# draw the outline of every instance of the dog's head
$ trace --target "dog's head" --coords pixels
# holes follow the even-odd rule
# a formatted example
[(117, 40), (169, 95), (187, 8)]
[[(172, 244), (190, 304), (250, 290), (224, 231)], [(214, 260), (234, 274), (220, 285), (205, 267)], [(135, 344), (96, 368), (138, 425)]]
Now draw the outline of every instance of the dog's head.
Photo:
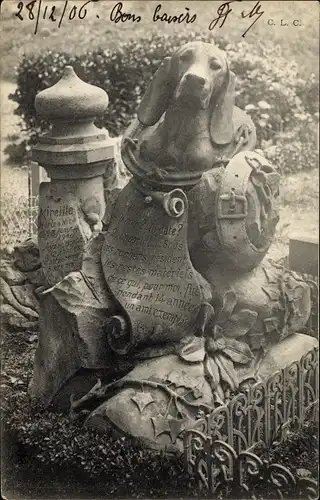
[(209, 109), (211, 114), (210, 125), (210, 135), (215, 144), (227, 144), (231, 142), (233, 136), (232, 117), (234, 102), (234, 96), (235, 76), (229, 69), (224, 53), (212, 44), (200, 42), (190, 42), (178, 49), (172, 57), (167, 57), (156, 72), (138, 109), (138, 119), (144, 126), (153, 126), (172, 103), (178, 103), (187, 107), (197, 107), (201, 109)]

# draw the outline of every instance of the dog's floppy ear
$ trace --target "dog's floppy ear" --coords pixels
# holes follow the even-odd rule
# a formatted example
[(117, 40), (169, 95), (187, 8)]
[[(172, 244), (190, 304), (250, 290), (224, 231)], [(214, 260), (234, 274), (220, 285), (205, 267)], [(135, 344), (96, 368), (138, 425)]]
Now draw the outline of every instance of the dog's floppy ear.
[(213, 142), (218, 145), (223, 145), (228, 144), (232, 141), (233, 135), (233, 111), (235, 103), (235, 74), (231, 72), (228, 67), (227, 71), (225, 81), (218, 97), (217, 100), (213, 99), (213, 106), (210, 124), (210, 135)]
[(141, 102), (137, 113), (139, 122), (145, 126), (151, 126), (158, 122), (162, 115), (166, 110), (170, 101), (173, 96), (176, 86), (176, 80), (172, 66), (172, 61), (171, 57), (166, 57), (154, 75), (152, 80)]

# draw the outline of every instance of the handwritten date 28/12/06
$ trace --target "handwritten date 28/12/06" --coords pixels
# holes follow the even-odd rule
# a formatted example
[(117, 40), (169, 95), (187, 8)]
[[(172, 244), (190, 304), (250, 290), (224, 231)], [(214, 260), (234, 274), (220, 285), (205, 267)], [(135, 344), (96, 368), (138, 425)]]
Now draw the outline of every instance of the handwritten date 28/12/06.
[[(43, 20), (49, 19), (51, 21), (58, 24), (59, 29), (64, 21), (71, 21), (76, 18), (83, 20), (87, 16), (89, 4), (99, 2), (99, 0), (90, 0), (86, 1), (81, 5), (75, 5), (72, 1), (66, 0), (63, 2), (59, 1), (59, 9), (51, 1), (48, 6), (43, 0), (34, 0), (27, 2), (20, 1), (17, 5), (17, 11), (14, 15), (22, 21), (26, 19), (36, 22), (35, 23), (34, 35), (38, 32), (39, 23)], [(62, 11), (60, 8), (61, 5)]]

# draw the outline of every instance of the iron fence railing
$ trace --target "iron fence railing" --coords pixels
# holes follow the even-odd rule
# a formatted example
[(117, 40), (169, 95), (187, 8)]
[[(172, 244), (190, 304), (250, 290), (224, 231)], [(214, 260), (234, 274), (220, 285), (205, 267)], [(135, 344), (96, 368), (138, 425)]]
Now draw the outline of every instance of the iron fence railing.
[(264, 478), (278, 492), (278, 497), (282, 499), (282, 489), (290, 486), (298, 488), (303, 486), (307, 492), (305, 498), (317, 498), (317, 482), (309, 478), (302, 478), (298, 481), (287, 468), (280, 464), (270, 463), (260, 458), (258, 450), (262, 451), (285, 440), (289, 431), (300, 429), (306, 421), (318, 421), (319, 401), (319, 348), (314, 348), (298, 361), (272, 375), (268, 380), (254, 384), (245, 392), (237, 394), (226, 404), (218, 407), (211, 413), (197, 421), (193, 428), (186, 430), (184, 437), (184, 450), (185, 466), (188, 473), (197, 477), (200, 486), (214, 493), (227, 486), (238, 494), (251, 491), (254, 484)]

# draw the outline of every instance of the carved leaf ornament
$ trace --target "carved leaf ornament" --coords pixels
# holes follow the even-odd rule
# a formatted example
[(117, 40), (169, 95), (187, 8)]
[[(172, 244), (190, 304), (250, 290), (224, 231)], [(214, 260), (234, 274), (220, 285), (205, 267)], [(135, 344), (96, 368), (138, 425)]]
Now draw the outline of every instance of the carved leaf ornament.
[[(182, 345), (180, 344), (178, 355), (185, 361), (191, 363), (204, 362), (205, 373), (212, 390), (216, 394), (218, 401), (223, 395), (220, 384), (222, 381), (233, 391), (239, 387), (239, 379), (234, 364), (247, 365), (252, 361), (254, 356), (247, 342), (239, 339), (245, 335), (252, 328), (256, 321), (258, 313), (248, 309), (244, 309), (234, 312), (237, 301), (236, 294), (232, 291), (227, 291), (224, 295), (221, 309), (214, 319), (205, 314), (205, 319), (206, 325), (199, 329), (203, 332), (204, 336), (200, 337), (189, 337), (185, 339)], [(212, 315), (214, 311), (212, 307)]]

